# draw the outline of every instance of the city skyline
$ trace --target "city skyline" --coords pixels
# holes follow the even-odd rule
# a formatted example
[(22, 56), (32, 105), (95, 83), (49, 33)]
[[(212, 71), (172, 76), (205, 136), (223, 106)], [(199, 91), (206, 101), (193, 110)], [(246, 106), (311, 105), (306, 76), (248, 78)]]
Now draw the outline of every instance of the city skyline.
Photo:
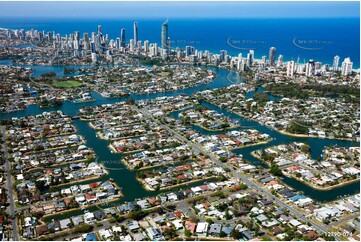
[(159, 2), (102, 2), (100, 7), (98, 2), (70, 2), (0, 2), (1, 10), (0, 17), (45, 17), (50, 18), (63, 17), (82, 18), (84, 17), (93, 18), (165, 18), (169, 17), (176, 18), (202, 18), (206, 17), (219, 18), (345, 18), (359, 18), (360, 14), (359, 9), (359, 2), (355, 1), (347, 2), (248, 2), (244, 1), (240, 2)]

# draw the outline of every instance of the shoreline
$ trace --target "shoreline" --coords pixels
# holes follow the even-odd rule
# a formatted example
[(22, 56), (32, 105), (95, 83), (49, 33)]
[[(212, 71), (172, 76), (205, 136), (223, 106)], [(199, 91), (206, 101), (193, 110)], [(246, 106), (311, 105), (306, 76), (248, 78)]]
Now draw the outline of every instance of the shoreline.
[(178, 184), (162, 188), (158, 189), (158, 190), (151, 188), (142, 180), (137, 177), (137, 181), (148, 191), (164, 191), (168, 190), (181, 186), (187, 185), (198, 182), (202, 181), (206, 181), (215, 178), (217, 178), (217, 176), (210, 176), (212, 177), (203, 178), (194, 180), (186, 181), (188, 182), (183, 182), (180, 184)]
[[(82, 210), (83, 207), (78, 207), (80, 208), (72, 208), (68, 210), (64, 210), (49, 214), (44, 215), (39, 221), (41, 221), (43, 223), (47, 224), (44, 220), (50, 217), (65, 213), (68, 213), (79, 210)], [(97, 206), (106, 203), (114, 202), (124, 197), (124, 196), (121, 197), (112, 199), (105, 201), (101, 201), (97, 203), (92, 203), (85, 206), (84, 205), (84, 209), (94, 206)]]
[(247, 145), (241, 146), (243, 147), (239, 147), (232, 149), (229, 150), (232, 151), (236, 150), (250, 147), (255, 146), (266, 144), (272, 141), (273, 140), (275, 139), (272, 138), (264, 141), (263, 141)]
[(215, 106), (219, 108), (227, 111), (234, 114), (246, 119), (248, 119), (257, 123), (260, 125), (267, 127), (279, 133), (289, 136), (293, 137), (308, 138), (313, 138), (328, 139), (335, 140), (346, 141), (357, 142), (356, 140), (348, 138), (338, 138), (322, 137), (311, 135), (297, 134), (289, 133), (285, 131), (277, 129), (271, 126), (264, 124), (257, 120), (239, 113), (225, 108), (221, 108), (218, 104), (212, 102), (204, 99), (202, 99), (202, 100)]
[(358, 178), (350, 180), (337, 184), (326, 187), (320, 187), (317, 185), (310, 183), (307, 182), (298, 178), (295, 176), (288, 173), (283, 173), (284, 175), (285, 176), (296, 180), (312, 188), (313, 189), (320, 191), (329, 191), (335, 189), (339, 187), (342, 187), (350, 184), (355, 183), (360, 181), (360, 178)]
[[(31, 168), (24, 172), (29, 172), (35, 170), (42, 170), (51, 169), (66, 165), (71, 165), (69, 164), (76, 163), (85, 162), (89, 159), (86, 158), (86, 159), (77, 160), (69, 162), (65, 162), (57, 164), (53, 164), (49, 166), (48, 165), (45, 169), (45, 167), (33, 167)], [(94, 154), (92, 154), (90, 159), (94, 159), (95, 158)]]
[(129, 170), (137, 171), (141, 171), (148, 170), (154, 168), (156, 168), (162, 166), (166, 166), (171, 164), (175, 164), (175, 165), (183, 162), (194, 161), (195, 161), (194, 159), (190, 159), (183, 161), (177, 160), (179, 161), (172, 161), (156, 165), (152, 166), (147, 166), (137, 169), (133, 169), (135, 168), (130, 167), (130, 165), (127, 161), (123, 161), (123, 157), (121, 160), (120, 158), (120, 163), (124, 164)]
[[(360, 178), (358, 178), (351, 180), (347, 181), (337, 184), (326, 187), (320, 187), (316, 185), (305, 181), (298, 178), (294, 175), (284, 172), (282, 172), (283, 176), (285, 176), (289, 178), (294, 179), (313, 189), (320, 191), (329, 191), (339, 187), (342, 187), (360, 181)], [(269, 162), (264, 161), (262, 158), (253, 151), (251, 154), (254, 157), (258, 159), (262, 162), (270, 166)], [(280, 181), (283, 183), (285, 183), (281, 181), (283, 180)]]

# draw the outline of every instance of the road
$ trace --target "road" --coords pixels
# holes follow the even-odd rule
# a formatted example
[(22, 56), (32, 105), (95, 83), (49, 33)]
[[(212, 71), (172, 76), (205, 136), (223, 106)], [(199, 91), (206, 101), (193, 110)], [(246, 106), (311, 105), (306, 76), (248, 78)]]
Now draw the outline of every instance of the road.
[(12, 220), (12, 236), (13, 240), (18, 241), (19, 241), (19, 234), (18, 230), (17, 219), (15, 216), (15, 205), (13, 189), (12, 180), (11, 169), (11, 165), (8, 159), (9, 154), (8, 153), (6, 142), (6, 134), (5, 127), (2, 126), (1, 129), (2, 133), (3, 147), (5, 163), (4, 167), (5, 167), (7, 185), (9, 202), (10, 202), (9, 209), (9, 214)]
[(142, 110), (135, 108), (144, 115), (151, 119), (155, 123), (156, 123), (182, 141), (188, 144), (197, 153), (202, 153), (206, 155), (216, 164), (224, 169), (229, 169), (233, 176), (244, 183), (250, 188), (269, 198), (275, 203), (276, 203), (281, 207), (286, 209), (298, 219), (310, 224), (317, 230), (323, 233), (327, 233), (328, 231), (327, 226), (320, 225), (305, 216), (296, 210), (292, 207), (286, 204), (278, 198), (266, 190), (260, 188), (257, 184), (250, 180), (245, 176), (237, 172), (230, 166), (224, 163), (220, 162), (218, 158), (195, 143), (191, 142), (181, 135), (168, 126), (161, 123), (157, 120), (147, 111), (143, 109)]
[(337, 221), (333, 222), (326, 226), (329, 227), (330, 229), (330, 227), (338, 225), (350, 220), (357, 218), (361, 217), (360, 216), (360, 213), (355, 213), (357, 214), (353, 214), (349, 216), (342, 218)]

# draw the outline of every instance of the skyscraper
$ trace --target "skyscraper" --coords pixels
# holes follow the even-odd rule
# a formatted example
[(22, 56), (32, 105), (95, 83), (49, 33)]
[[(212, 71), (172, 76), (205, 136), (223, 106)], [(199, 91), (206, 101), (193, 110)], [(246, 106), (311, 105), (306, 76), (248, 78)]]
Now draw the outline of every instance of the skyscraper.
[(134, 44), (135, 43), (133, 39), (130, 39), (130, 51), (133, 52), (134, 52), (135, 47)]
[(308, 63), (306, 65), (306, 76), (314, 76), (315, 72), (315, 64), (313, 59), (310, 59)]
[(276, 49), (275, 47), (271, 47), (269, 51), (269, 56), (270, 64), (271, 66), (275, 64), (276, 54)]
[(195, 52), (195, 48), (192, 46), (186, 46), (185, 52), (186, 50), (186, 56), (189, 56), (194, 54)]
[(227, 51), (225, 50), (220, 50), (220, 60), (221, 62), (225, 60), (225, 56), (227, 55)]
[(134, 43), (137, 43), (138, 41), (138, 26), (137, 22), (134, 22)]
[(332, 70), (334, 71), (338, 71), (339, 62), (340, 58), (338, 55), (336, 55), (333, 60), (333, 65)]
[(238, 60), (242, 60), (242, 53), (239, 53), (238, 56)]
[(79, 41), (80, 40), (80, 36), (79, 31), (75, 31), (74, 35), (75, 39), (75, 40)]
[(287, 76), (292, 77), (293, 77), (294, 73), (295, 62), (293, 61), (289, 61), (287, 64)]
[(265, 64), (266, 64), (266, 58), (268, 58), (264, 55), (263, 57), (262, 55), (262, 63)]
[(121, 45), (120, 44), (120, 38), (116, 38), (116, 44), (115, 44), (117, 49), (120, 49)]
[(89, 37), (88, 33), (83, 33), (83, 40), (88, 43), (89, 41)]
[(122, 28), (121, 31), (120, 41), (120, 45), (121, 47), (125, 47), (126, 42), (125, 37), (125, 28)]
[(53, 41), (53, 33), (52, 32), (48, 32), (48, 41), (51, 41), (49, 42)]
[(247, 67), (251, 67), (252, 65), (252, 54), (250, 53), (247, 54), (246, 65)]
[(168, 36), (168, 20), (166, 20), (162, 25), (161, 37), (161, 41), (162, 49), (168, 53), (169, 53)]
[(254, 50), (250, 50), (249, 53), (251, 54), (250, 58), (251, 56), (251, 63), (255, 62), (254, 61)]
[(353, 62), (352, 63), (349, 57), (347, 57), (347, 59), (346, 57), (342, 63), (341, 72), (341, 73), (344, 77), (345, 76), (352, 74), (352, 70)]
[(102, 34), (102, 30), (101, 25), (98, 25), (98, 35), (101, 35)]
[(144, 49), (143, 47), (144, 51), (144, 52), (148, 52), (149, 50), (149, 42), (150, 41), (146, 40), (144, 42)]
[(277, 63), (277, 66), (281, 66), (283, 62), (283, 55), (279, 55)]

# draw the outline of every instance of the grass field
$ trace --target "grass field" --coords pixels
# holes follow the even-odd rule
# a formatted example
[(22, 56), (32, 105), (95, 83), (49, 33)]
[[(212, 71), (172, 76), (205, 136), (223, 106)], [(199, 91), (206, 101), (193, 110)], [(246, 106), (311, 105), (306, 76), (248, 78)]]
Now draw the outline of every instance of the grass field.
[(53, 84), (54, 86), (59, 88), (63, 88), (78, 87), (84, 85), (80, 82), (75, 80), (70, 80), (72, 81), (66, 81), (56, 82)]

